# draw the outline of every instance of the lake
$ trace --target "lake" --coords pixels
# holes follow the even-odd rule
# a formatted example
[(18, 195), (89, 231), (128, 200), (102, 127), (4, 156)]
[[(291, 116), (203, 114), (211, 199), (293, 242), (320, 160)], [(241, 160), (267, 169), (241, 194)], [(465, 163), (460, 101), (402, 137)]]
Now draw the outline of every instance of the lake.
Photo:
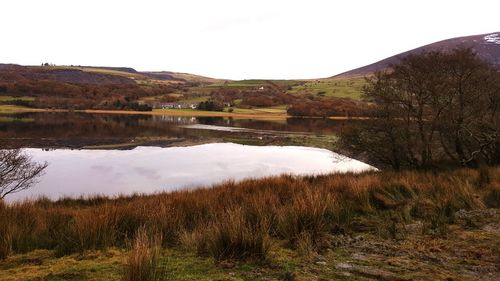
[(291, 119), (283, 121), (239, 120), (224, 118), (205, 118), (162, 116), (85, 114), (81, 113), (30, 113), (0, 118), (0, 144), (2, 148), (21, 148), (37, 162), (47, 162), (49, 166), (36, 185), (30, 189), (10, 196), (7, 200), (15, 200), (45, 196), (51, 198), (87, 196), (99, 194), (111, 196), (138, 193), (150, 193), (207, 186), (229, 180), (238, 180), (284, 174), (299, 175), (322, 174), (334, 172), (356, 172), (372, 169), (369, 165), (322, 148), (307, 147), (310, 141), (327, 147), (337, 131), (348, 125), (348, 121), (321, 119)]

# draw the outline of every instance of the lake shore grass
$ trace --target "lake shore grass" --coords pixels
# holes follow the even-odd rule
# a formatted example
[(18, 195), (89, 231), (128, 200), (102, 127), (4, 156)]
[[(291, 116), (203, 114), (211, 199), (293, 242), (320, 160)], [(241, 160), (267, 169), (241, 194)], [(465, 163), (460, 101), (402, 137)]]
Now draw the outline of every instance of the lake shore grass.
[(290, 116), (285, 113), (287, 112), (280, 112), (276, 113), (272, 112), (257, 111), (247, 112), (235, 112), (213, 111), (208, 111), (188, 109), (155, 109), (152, 111), (136, 111), (114, 110), (84, 110), (80, 112), (93, 113), (120, 114), (130, 114), (153, 115), (185, 116), (192, 117), (228, 117), (244, 119), (252, 118), (255, 119), (278, 120), (284, 120)]
[[(271, 108), (269, 109), (241, 110), (237, 110), (234, 112), (228, 112), (224, 111), (220, 112), (214, 111), (207, 111), (188, 109), (156, 109), (152, 111), (111, 110), (101, 110), (93, 109), (81, 110), (59, 109), (50, 109), (32, 108), (20, 106), (8, 105), (0, 105), (0, 114), (11, 114), (31, 112), (76, 112), (96, 114), (111, 114), (134, 115), (165, 115), (172, 116), (195, 117), (218, 117), (240, 119), (254, 119), (278, 121), (285, 120), (289, 118), (313, 118), (317, 119), (323, 117), (295, 117), (287, 114), (286, 111)], [(356, 117), (332, 116), (327, 119), (338, 120), (360, 120), (367, 119), (367, 117)]]
[(277, 112), (261, 110), (234, 112), (227, 112), (207, 111), (187, 109), (156, 109), (152, 111), (113, 110), (101, 110), (93, 109), (81, 110), (59, 109), (53, 109), (31, 108), (22, 106), (10, 105), (0, 105), (0, 114), (10, 114), (30, 112), (79, 112), (97, 114), (112, 114), (135, 115), (163, 115), (176, 116), (199, 117), (227, 117), (245, 119), (254, 119), (277, 120), (285, 120), (291, 116), (287, 115), (286, 112)]
[(1, 105), (0, 103), (0, 113), (5, 114), (11, 114), (29, 112), (41, 112), (60, 111), (65, 111), (63, 110), (53, 110), (45, 109), (31, 108), (22, 106), (12, 105)]
[(466, 280), (493, 279), (500, 276), (498, 267), (500, 256), (496, 250), (500, 245), (500, 167), (436, 172), (429, 171), (375, 172), (298, 177), (284, 176), (224, 183), (209, 188), (152, 195), (139, 195), (113, 198), (99, 197), (52, 200), (42, 199), (0, 205), (0, 280), (25, 280), (31, 278), (41, 278), (45, 280), (85, 280), (105, 275), (107, 280), (120, 280), (130, 265), (130, 242), (140, 231), (147, 231), (152, 237), (159, 233), (161, 248), (157, 264), (164, 280), (261, 280), (315, 280), (319, 279), (358, 280), (365, 278), (384, 280), (420, 280), (441, 279)]

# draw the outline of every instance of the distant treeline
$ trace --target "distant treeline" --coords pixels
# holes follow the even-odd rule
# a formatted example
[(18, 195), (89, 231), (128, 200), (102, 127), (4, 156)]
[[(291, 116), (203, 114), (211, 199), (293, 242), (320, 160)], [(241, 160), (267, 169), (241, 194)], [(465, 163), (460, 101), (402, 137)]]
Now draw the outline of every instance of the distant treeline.
[(175, 85), (163, 85), (159, 84), (145, 85), (140, 85), (136, 84), (126, 85), (117, 84), (113, 85), (87, 84), (78, 84), (62, 83), (57, 81), (35, 80), (22, 80), (18, 81), (0, 81), (0, 95), (19, 96), (27, 96), (34, 97), (36, 100), (28, 102), (20, 100), (14, 100), (9, 103), (20, 105), (42, 108), (73, 109), (120, 109), (143, 110), (150, 110), (152, 108), (137, 104), (137, 100), (142, 97), (160, 95), (170, 93), (183, 86)]

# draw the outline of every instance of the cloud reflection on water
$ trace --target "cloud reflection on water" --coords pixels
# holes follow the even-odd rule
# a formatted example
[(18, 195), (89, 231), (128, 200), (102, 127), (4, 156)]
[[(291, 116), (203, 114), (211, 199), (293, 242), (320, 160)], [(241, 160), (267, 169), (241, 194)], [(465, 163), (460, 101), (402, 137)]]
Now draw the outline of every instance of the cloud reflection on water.
[(214, 143), (197, 146), (163, 148), (153, 147), (138, 147), (132, 150), (73, 150), (61, 149), (46, 151), (30, 148), (24, 150), (32, 156), (34, 161), (47, 161), (49, 166), (37, 185), (29, 190), (14, 195), (9, 199), (14, 200), (28, 197), (33, 198), (43, 195), (52, 198), (99, 194), (112, 195), (137, 193), (149, 193), (210, 185), (226, 180), (237, 180), (283, 174), (317, 174), (335, 172), (361, 171), (371, 169), (371, 166), (324, 149), (290, 146), (251, 146), (228, 143)]

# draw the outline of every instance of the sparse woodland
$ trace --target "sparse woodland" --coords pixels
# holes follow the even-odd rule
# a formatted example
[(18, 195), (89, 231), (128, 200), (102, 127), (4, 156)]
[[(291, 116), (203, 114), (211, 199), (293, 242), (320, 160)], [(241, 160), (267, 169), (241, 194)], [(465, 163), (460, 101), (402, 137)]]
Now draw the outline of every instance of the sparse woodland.
[(365, 98), (377, 105), (371, 108), (371, 119), (342, 133), (342, 144), (350, 151), (368, 154), (369, 158), (383, 166), (389, 166), (395, 169), (412, 168), (435, 168), (441, 166), (462, 166), (499, 165), (500, 158), (500, 72), (481, 60), (469, 49), (458, 49), (451, 53), (441, 53), (435, 52), (408, 56), (388, 71), (376, 73), (374, 77), (368, 79), (369, 84), (365, 89)]

